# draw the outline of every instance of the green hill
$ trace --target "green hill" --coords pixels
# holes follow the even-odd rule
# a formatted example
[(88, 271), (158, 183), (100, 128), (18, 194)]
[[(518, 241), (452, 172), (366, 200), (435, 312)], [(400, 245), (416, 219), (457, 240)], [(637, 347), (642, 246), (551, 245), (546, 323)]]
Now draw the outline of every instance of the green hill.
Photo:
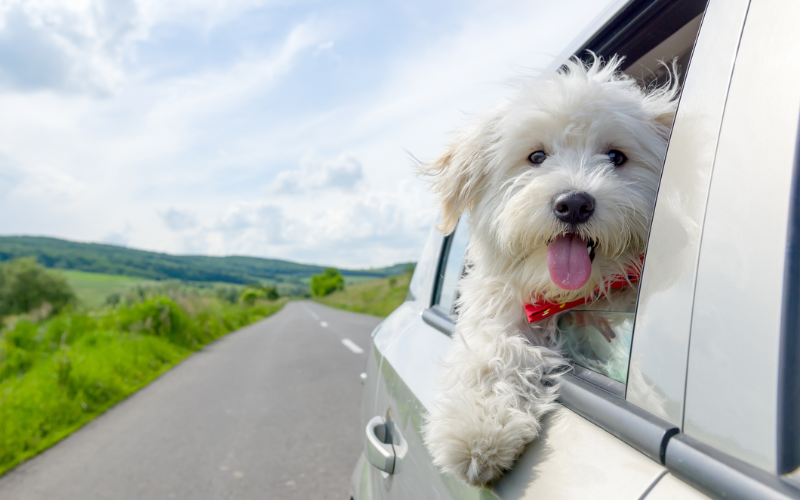
[[(0, 238), (0, 261), (29, 256), (35, 257), (39, 263), (51, 268), (136, 277), (153, 280), (174, 279), (199, 282), (222, 282), (244, 284), (255, 282), (291, 283), (300, 285), (307, 283), (311, 275), (321, 273), (324, 267), (274, 259), (238, 256), (218, 257), (191, 255), (173, 255), (102, 244), (76, 242), (47, 237), (5, 236)], [(404, 263), (388, 267), (371, 269), (341, 269), (341, 274), (353, 282), (402, 274), (409, 264)]]

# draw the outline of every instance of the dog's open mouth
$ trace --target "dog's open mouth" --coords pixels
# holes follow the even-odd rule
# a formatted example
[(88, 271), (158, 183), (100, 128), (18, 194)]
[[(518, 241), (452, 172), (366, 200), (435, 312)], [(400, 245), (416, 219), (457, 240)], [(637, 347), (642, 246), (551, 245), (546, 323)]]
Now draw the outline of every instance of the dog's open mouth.
[(568, 233), (557, 237), (548, 244), (547, 253), (547, 263), (551, 279), (559, 287), (566, 290), (577, 290), (584, 286), (589, 280), (591, 273), (591, 266), (595, 256), (596, 241), (592, 239), (586, 239), (574, 233)]

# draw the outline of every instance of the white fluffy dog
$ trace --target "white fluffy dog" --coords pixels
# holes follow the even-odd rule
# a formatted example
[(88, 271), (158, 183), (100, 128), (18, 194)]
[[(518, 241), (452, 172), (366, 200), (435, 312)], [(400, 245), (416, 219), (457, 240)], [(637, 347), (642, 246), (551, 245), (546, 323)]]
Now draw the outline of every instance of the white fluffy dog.
[(636, 296), (635, 284), (615, 293), (610, 291), (612, 281), (640, 269), (668, 138), (677, 105), (678, 86), (674, 78), (664, 87), (643, 89), (630, 77), (618, 72), (619, 58), (604, 64), (598, 59), (589, 65), (570, 60), (560, 71), (525, 80), (511, 97), (459, 132), (439, 159), (419, 169), (430, 177), (443, 209), (442, 230), (452, 233), (460, 216), (468, 213), (472, 233), (465, 261), (468, 271), (459, 286), (457, 333), (444, 363), (444, 392), (436, 399), (425, 426), (425, 441), (435, 463), (444, 471), (475, 485), (491, 482), (508, 469), (530, 441), (539, 435), (542, 416), (553, 408), (558, 389), (558, 376), (569, 366), (560, 354), (554, 316), (529, 324), (523, 304), (546, 301), (558, 304), (599, 295), (592, 308), (633, 306)]

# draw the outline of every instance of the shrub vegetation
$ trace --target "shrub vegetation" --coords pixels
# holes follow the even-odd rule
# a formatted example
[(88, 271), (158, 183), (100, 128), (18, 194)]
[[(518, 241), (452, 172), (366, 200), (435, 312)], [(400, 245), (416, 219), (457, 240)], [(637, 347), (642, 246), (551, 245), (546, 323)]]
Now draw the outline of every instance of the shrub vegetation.
[(406, 273), (401, 275), (362, 283), (345, 286), (343, 290), (337, 291), (323, 297), (313, 297), (316, 301), (329, 306), (351, 311), (382, 317), (386, 317), (406, 300), (413, 270), (413, 266), (409, 266)]
[[(0, 334), (0, 473), (47, 448), (146, 384), (196, 350), (229, 332), (259, 320), (279, 310), (286, 300), (271, 301), (260, 296), (250, 301), (232, 301), (218, 296), (216, 291), (193, 289), (174, 283), (154, 287), (133, 289), (124, 295), (117, 293), (116, 305), (92, 311), (82, 310), (75, 306), (74, 296), (61, 278), (29, 261), (0, 264), (0, 271), (8, 283), (16, 283), (13, 293), (1, 295), (3, 311), (15, 311), (4, 318), (5, 327)], [(53, 299), (49, 317), (33, 313)], [(28, 298), (26, 302), (15, 297), (14, 292)], [(48, 292), (41, 287), (43, 283), (51, 287)]]
[(76, 297), (63, 274), (48, 271), (32, 258), (20, 258), (0, 263), (0, 317), (15, 314), (21, 314), (30, 312), (43, 306), (57, 312), (75, 301)]
[(338, 270), (334, 268), (326, 268), (323, 274), (312, 276), (311, 283), (311, 292), (313, 297), (323, 297), (332, 293), (338, 290), (343, 290), (345, 283), (344, 279)]

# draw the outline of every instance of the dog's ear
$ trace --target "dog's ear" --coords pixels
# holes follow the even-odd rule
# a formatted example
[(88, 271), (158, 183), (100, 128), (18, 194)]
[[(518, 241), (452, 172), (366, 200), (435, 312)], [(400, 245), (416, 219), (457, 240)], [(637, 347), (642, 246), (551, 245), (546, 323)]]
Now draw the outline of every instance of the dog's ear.
[(666, 69), (666, 82), (659, 86), (648, 90), (645, 100), (645, 105), (656, 123), (664, 127), (668, 130), (672, 129), (678, 104), (678, 100), (680, 95), (680, 80), (676, 57), (669, 66), (665, 61), (661, 61), (661, 65)]
[(668, 130), (668, 131), (672, 129), (673, 123), (676, 115), (678, 100), (671, 100), (661, 103), (657, 106), (653, 106), (654, 121)]
[(442, 208), (442, 220), (437, 228), (448, 234), (455, 230), (460, 216), (471, 209), (483, 190), (485, 183), (487, 163), (487, 148), (492, 141), (494, 121), (473, 125), (458, 132), (453, 141), (434, 162), (417, 166), (419, 174), (432, 177), (432, 191), (437, 194)]

